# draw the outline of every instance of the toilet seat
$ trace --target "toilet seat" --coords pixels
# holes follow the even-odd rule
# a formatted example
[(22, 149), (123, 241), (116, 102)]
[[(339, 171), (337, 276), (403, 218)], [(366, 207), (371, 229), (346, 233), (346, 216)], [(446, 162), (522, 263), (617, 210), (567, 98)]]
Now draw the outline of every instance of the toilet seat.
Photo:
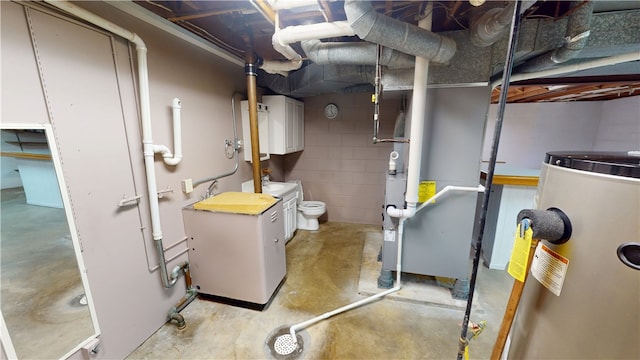
[(324, 202), (316, 201), (301, 201), (300, 206), (300, 208), (305, 209), (313, 209), (322, 207), (326, 206)]
[(302, 201), (298, 208), (303, 214), (308, 215), (312, 215), (310, 216), (316, 215), (318, 216), (323, 214), (326, 210), (326, 205), (324, 202), (316, 201)]
[(297, 209), (297, 227), (298, 229), (315, 231), (319, 229), (319, 225), (318, 218), (326, 212), (326, 204), (321, 201), (305, 201), (301, 181), (296, 179), (295, 182), (298, 186)]

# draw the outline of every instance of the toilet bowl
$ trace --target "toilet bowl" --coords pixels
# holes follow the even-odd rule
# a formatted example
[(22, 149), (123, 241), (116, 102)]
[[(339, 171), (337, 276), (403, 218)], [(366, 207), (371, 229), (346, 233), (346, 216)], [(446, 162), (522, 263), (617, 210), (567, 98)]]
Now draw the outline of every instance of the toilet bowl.
[(326, 212), (326, 203), (319, 201), (303, 201), (304, 197), (301, 181), (296, 181), (299, 191), (297, 205), (297, 228), (304, 230), (319, 230), (319, 225), (318, 218)]

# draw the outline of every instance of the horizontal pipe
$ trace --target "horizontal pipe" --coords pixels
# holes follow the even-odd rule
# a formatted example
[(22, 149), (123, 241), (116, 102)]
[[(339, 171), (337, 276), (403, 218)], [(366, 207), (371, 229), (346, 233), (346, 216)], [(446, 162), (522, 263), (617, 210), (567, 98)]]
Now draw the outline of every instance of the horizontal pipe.
[[(307, 57), (313, 62), (321, 65), (332, 64), (363, 65), (370, 65), (375, 66), (377, 63), (377, 45), (369, 42), (322, 42), (318, 40), (306, 40), (301, 42), (301, 46)], [(380, 53), (380, 58), (379, 65), (386, 66), (390, 68), (413, 68), (415, 64), (415, 57), (411, 55), (389, 48), (383, 47)]]
[(327, 22), (304, 25), (289, 26), (276, 32), (273, 39), (282, 45), (286, 45), (300, 41), (330, 38), (345, 36), (354, 36), (355, 34), (354, 30), (350, 27), (348, 21), (338, 21), (334, 22)]
[(454, 55), (456, 51), (456, 42), (452, 39), (432, 32), (411, 24), (398, 20), (377, 12), (369, 1), (345, 0), (344, 9), (350, 26), (361, 39), (416, 56), (419, 56), (438, 63), (447, 63)]
[(286, 10), (290, 9), (316, 5), (317, 7), (318, 1), (316, 0), (276, 0), (271, 4), (271, 8), (275, 11), (282, 10)]
[[(520, 73), (512, 75), (510, 79), (510, 83), (532, 79), (541, 78), (591, 69), (606, 66), (616, 65), (617, 64), (640, 60), (640, 51), (639, 51), (629, 53), (593, 60), (586, 61), (574, 64), (559, 66), (551, 69), (528, 73)], [(502, 84), (502, 79), (498, 79), (491, 83), (491, 89), (494, 89)]]

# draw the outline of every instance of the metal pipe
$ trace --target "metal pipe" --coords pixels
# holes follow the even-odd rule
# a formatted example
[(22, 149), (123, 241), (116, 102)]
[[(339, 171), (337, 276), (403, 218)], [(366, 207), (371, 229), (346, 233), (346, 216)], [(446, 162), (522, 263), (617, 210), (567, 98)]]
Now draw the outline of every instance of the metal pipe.
[[(369, 65), (375, 65), (377, 44), (366, 42), (322, 42), (318, 40), (306, 40), (301, 42), (301, 46), (308, 59), (315, 63), (323, 65), (328, 64)], [(415, 57), (411, 55), (389, 48), (385, 47), (381, 51), (379, 64), (391, 68), (413, 68), (415, 65)]]
[[(181, 330), (186, 327), (186, 323), (183, 316), (178, 313), (181, 311), (197, 297), (197, 291), (193, 288), (192, 284), (192, 280), (190, 275), (189, 262), (185, 262), (177, 267), (177, 271), (174, 267), (174, 272), (178, 272), (182, 271), (185, 277), (186, 291), (185, 295), (169, 310), (168, 315), (168, 320), (171, 322), (175, 322), (177, 327)], [(176, 274), (176, 278), (178, 277)]]
[(423, 28), (386, 16), (375, 11), (370, 2), (351, 0), (345, 0), (344, 9), (350, 26), (361, 39), (388, 47), (409, 54), (425, 58), (438, 63), (446, 63), (454, 56), (456, 49), (456, 42), (450, 38), (436, 34)]
[(46, 0), (47, 3), (59, 9), (69, 13), (123, 38), (133, 43), (136, 47), (137, 57), (139, 95), (144, 160), (152, 228), (152, 233), (158, 254), (162, 282), (165, 288), (171, 288), (177, 281), (169, 281), (162, 242), (162, 233), (159, 210), (158, 195), (154, 162), (154, 155), (157, 148), (153, 143), (152, 137), (148, 72), (147, 59), (147, 49), (145, 43), (138, 35), (94, 14), (66, 1), (58, 1)]
[[(502, 38), (507, 30), (512, 18), (513, 10), (515, 6), (515, 2), (511, 1), (507, 7), (503, 8), (493, 8), (487, 11), (475, 19), (472, 20), (469, 31), (470, 38), (473, 44), (479, 47), (486, 47), (490, 46)], [(534, 4), (536, 0), (521, 1), (521, 14)]]
[(571, 10), (575, 9), (569, 17), (565, 37), (565, 42), (562, 46), (541, 55), (520, 65), (517, 69), (518, 72), (532, 72), (547, 69), (574, 58), (579, 54), (586, 45), (590, 34), (591, 20), (594, 5), (592, 1), (574, 1), (571, 6)]
[[(622, 63), (640, 60), (640, 52), (637, 51), (604, 58), (586, 61), (574, 64), (558, 66), (551, 69), (528, 73), (521, 73), (515, 74), (510, 78), (510, 82), (515, 82), (538, 78), (541, 78), (591, 69), (606, 66), (610, 66)], [(503, 78), (495, 80), (491, 84), (491, 89), (494, 89), (502, 84), (504, 79)]]
[(234, 138), (233, 142), (234, 150), (234, 155), (236, 159), (234, 168), (230, 171), (225, 173), (208, 178), (198, 180), (193, 183), (194, 187), (209, 181), (215, 181), (228, 176), (234, 175), (237, 171), (239, 167), (239, 156), (238, 152), (240, 148), (238, 141), (237, 130), (237, 121), (235, 107), (235, 96), (242, 94), (238, 92), (234, 92), (231, 98), (232, 112), (233, 130)]
[(245, 73), (247, 77), (247, 92), (248, 102), (251, 145), (252, 163), (252, 169), (254, 188), (254, 193), (262, 193), (262, 188), (260, 170), (260, 154), (259, 133), (258, 124), (257, 101), (257, 88), (256, 84), (257, 70), (255, 62), (255, 57), (253, 50), (252, 42), (250, 39), (245, 57), (246, 62), (245, 69)]
[[(483, 235), (486, 221), (490, 195), (491, 193), (500, 137), (508, 93), (508, 86), (501, 88), (497, 118), (494, 130), (493, 140), (488, 168), (485, 188), (479, 222), (477, 239), (475, 243), (475, 251), (473, 259), (472, 270), (469, 285), (469, 293), (459, 341), (457, 359), (462, 360), (468, 343), (467, 334), (469, 319), (472, 308), (473, 299), (477, 277), (479, 263), (481, 255)], [(521, 2), (517, 0), (512, 16), (509, 44), (506, 55), (505, 66), (503, 73), (503, 84), (509, 84), (514, 57), (515, 52), (517, 48), (517, 41), (520, 25), (520, 14)]]

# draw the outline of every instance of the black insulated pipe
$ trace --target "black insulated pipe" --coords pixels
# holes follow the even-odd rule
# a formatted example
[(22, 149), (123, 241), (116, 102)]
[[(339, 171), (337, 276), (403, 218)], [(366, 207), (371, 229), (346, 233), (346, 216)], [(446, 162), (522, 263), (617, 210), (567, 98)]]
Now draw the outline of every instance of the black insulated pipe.
[(506, 57), (502, 80), (502, 84), (499, 98), (497, 116), (494, 131), (489, 163), (487, 172), (486, 183), (483, 199), (482, 209), (480, 213), (478, 237), (477, 237), (471, 275), (469, 283), (469, 293), (460, 335), (457, 359), (462, 360), (468, 343), (467, 336), (468, 327), (477, 277), (479, 263), (481, 254), (484, 229), (485, 227), (490, 195), (492, 190), (493, 181), (500, 137), (504, 116), (511, 74), (520, 26), (521, 1), (517, 1), (512, 16), (510, 37)]
[(533, 231), (532, 237), (538, 239), (548, 241), (553, 244), (562, 244), (570, 239), (572, 232), (572, 226), (568, 216), (561, 210), (557, 208), (550, 208), (546, 210), (526, 209), (520, 211), (517, 217), (517, 223), (519, 223), (526, 218), (531, 221), (531, 227)]
[(590, 34), (592, 13), (593, 13), (593, 1), (574, 1), (569, 11), (573, 11), (569, 16), (567, 27), (565, 34), (565, 42), (562, 46), (558, 48), (543, 54), (525, 63), (517, 68), (517, 72), (534, 72), (548, 69), (554, 66), (568, 61), (576, 57), (586, 45)]

